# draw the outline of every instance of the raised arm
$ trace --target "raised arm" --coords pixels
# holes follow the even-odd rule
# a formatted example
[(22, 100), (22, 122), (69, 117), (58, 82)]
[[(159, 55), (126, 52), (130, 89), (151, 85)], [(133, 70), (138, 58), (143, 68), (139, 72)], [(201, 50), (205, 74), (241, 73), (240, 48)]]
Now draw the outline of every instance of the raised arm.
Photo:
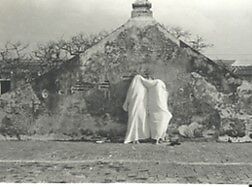
[(140, 76), (142, 83), (146, 88), (150, 88), (156, 86), (156, 85), (158, 81), (156, 80), (152, 80), (146, 79), (141, 76)]

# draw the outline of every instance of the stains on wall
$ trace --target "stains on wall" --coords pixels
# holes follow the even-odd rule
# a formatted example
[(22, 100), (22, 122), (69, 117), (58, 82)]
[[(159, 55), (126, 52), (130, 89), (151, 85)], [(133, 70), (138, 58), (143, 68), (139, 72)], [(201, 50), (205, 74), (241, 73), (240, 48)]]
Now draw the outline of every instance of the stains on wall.
[(20, 140), (20, 135), (31, 135), (35, 134), (35, 132), (33, 128), (33, 126), (35, 122), (35, 118), (34, 117), (38, 111), (41, 103), (40, 101), (34, 92), (30, 84), (28, 84), (18, 88), (12, 92), (2, 95), (0, 99), (0, 133), (4, 136), (16, 137)]
[[(191, 138), (211, 136), (215, 138), (222, 134), (230, 134), (234, 136), (243, 136), (247, 126), (245, 121), (239, 117), (235, 107), (228, 107), (236, 104), (238, 101), (242, 102), (236, 88), (241, 85), (242, 81), (227, 70), (186, 46), (180, 46), (170, 40), (156, 25), (139, 28), (135, 26), (127, 28), (118, 35), (105, 43), (102, 50), (95, 50), (84, 63), (77, 57), (48, 73), (41, 76), (32, 82), (28, 92), (22, 90), (22, 95), (32, 95), (36, 98), (37, 108), (33, 114), (29, 112), (34, 110), (31, 106), (19, 113), (25, 116), (27, 112), (31, 117), (25, 117), (19, 129), (29, 129), (23, 134), (30, 132), (43, 135), (54, 134), (62, 135), (63, 139), (67, 137), (74, 139), (85, 139), (106, 137), (112, 139), (123, 139), (126, 131), (127, 123), (127, 113), (121, 109), (131, 80), (136, 74), (146, 75), (163, 80), (166, 84), (169, 92), (169, 100), (168, 105), (173, 115), (169, 129), (178, 129), (183, 126), (190, 130), (189, 137)], [(11, 110), (10, 114), (16, 116), (4, 120), (1, 124), (10, 124), (15, 118), (22, 119)], [(13, 96), (15, 101), (21, 98), (17, 94)], [(0, 102), (3, 107), (7, 106), (6, 101)], [(223, 117), (225, 112), (230, 112), (230, 116)], [(246, 107), (241, 104), (246, 113)], [(6, 117), (4, 110), (2, 118)], [(225, 102), (225, 106), (220, 104)]]

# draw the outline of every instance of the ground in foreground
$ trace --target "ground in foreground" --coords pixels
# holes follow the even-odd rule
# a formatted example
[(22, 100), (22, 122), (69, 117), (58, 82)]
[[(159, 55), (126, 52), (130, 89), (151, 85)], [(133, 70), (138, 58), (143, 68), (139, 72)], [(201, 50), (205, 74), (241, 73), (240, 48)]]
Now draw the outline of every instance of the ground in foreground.
[(0, 182), (53, 182), (57, 183), (74, 182), (132, 182), (151, 183), (155, 182), (162, 183), (224, 183), (247, 184), (252, 182), (252, 144), (237, 144), (206, 142), (202, 143), (186, 142), (179, 146), (158, 145), (146, 144), (135, 145), (111, 144), (99, 144), (79, 142), (50, 142), (30, 141), (24, 142), (12, 141), (0, 142), (1, 151), (0, 154)]

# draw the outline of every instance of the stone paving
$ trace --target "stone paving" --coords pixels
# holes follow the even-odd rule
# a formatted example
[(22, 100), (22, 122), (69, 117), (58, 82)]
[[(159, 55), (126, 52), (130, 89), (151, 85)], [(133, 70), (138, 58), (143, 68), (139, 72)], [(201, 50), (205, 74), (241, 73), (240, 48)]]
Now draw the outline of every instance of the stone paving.
[(247, 184), (252, 182), (252, 144), (206, 143), (208, 142), (200, 143), (188, 142), (178, 146), (174, 147), (163, 145), (158, 146), (150, 144), (134, 145), (112, 144), (98, 144), (78, 142), (0, 142), (1, 151), (0, 154), (0, 182), (42, 182), (57, 183), (96, 182), (109, 183), (113, 182), (123, 183), (127, 182), (148, 183), (208, 183)]

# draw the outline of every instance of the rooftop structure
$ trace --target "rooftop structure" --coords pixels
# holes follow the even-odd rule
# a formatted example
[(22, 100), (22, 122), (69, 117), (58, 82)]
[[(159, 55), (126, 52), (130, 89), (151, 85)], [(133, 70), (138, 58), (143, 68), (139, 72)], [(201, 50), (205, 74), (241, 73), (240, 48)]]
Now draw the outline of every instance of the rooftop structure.
[(143, 16), (152, 17), (153, 15), (152, 11), (150, 10), (152, 6), (152, 4), (147, 0), (136, 0), (135, 3), (132, 4), (133, 9), (132, 12), (131, 16), (132, 18), (137, 17)]

